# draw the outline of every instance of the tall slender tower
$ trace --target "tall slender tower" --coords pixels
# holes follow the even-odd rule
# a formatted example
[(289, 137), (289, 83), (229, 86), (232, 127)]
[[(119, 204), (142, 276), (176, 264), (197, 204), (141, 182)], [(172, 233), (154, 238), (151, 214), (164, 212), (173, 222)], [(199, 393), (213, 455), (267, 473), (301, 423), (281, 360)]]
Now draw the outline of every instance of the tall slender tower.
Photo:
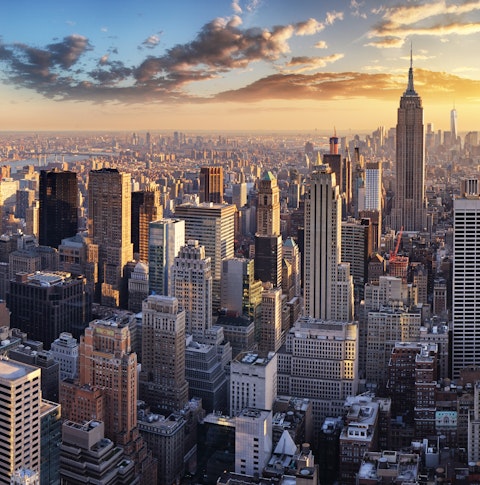
[(58, 248), (64, 238), (75, 236), (78, 228), (78, 216), (77, 212), (78, 200), (78, 191), (76, 173), (68, 171), (61, 171), (56, 169), (51, 171), (46, 171), (42, 170), (40, 173), (39, 194), (39, 241), (40, 245), (50, 246)]
[(199, 244), (197, 240), (189, 240), (186, 245), (181, 248), (178, 255), (174, 260), (172, 275), (173, 281), (173, 296), (177, 298), (180, 305), (185, 311), (185, 324), (187, 333), (192, 334), (196, 339), (204, 336), (205, 331), (212, 327), (212, 281), (211, 258), (205, 256), (205, 248)]
[(305, 202), (304, 292), (305, 304), (305, 315), (318, 319), (328, 320), (342, 319), (351, 320), (353, 309), (353, 283), (349, 271), (348, 263), (341, 263), (341, 201), (334, 174), (328, 165), (317, 165), (315, 170), (311, 173), (310, 186)]
[(451, 110), (450, 115), (450, 125), (451, 137), (452, 145), (456, 145), (457, 143), (458, 132), (457, 131), (457, 112), (455, 108), (455, 107)]
[(116, 169), (103, 168), (99, 170), (92, 170), (89, 175), (88, 194), (88, 231), (93, 243), (98, 245), (100, 294), (96, 298), (105, 306), (127, 306), (127, 283), (123, 276), (123, 271), (126, 264), (133, 259), (133, 245), (131, 241), (131, 176), (127, 173), (121, 173)]
[(272, 173), (268, 171), (263, 176), (259, 183), (257, 213), (257, 232), (255, 236), (255, 278), (265, 282), (270, 282), (276, 287), (281, 286), (282, 270), (282, 240), (280, 232), (280, 193), (276, 179)]
[(395, 195), (393, 203), (391, 222), (392, 228), (398, 231), (402, 228), (407, 231), (420, 231), (424, 229), (426, 224), (425, 180), (424, 138), (423, 111), (421, 98), (417, 93), (414, 88), (412, 55), (407, 88), (400, 100), (400, 106), (398, 110), (398, 117), (396, 131), (396, 180)]

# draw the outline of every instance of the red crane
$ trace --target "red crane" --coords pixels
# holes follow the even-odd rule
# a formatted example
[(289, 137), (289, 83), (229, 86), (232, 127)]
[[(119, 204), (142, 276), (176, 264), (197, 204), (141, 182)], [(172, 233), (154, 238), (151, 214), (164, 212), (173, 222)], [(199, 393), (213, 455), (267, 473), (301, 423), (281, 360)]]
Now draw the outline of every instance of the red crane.
[(393, 254), (391, 251), (390, 256), (390, 261), (394, 261), (397, 255), (399, 248), (403, 231), (403, 225), (397, 235), (397, 242)]

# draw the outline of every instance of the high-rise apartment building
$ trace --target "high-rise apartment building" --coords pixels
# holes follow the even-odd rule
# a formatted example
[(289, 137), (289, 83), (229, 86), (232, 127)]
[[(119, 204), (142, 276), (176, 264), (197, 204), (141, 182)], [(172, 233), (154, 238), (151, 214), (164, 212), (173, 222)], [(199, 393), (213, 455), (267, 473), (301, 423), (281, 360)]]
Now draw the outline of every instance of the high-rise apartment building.
[(185, 221), (185, 236), (186, 240), (198, 240), (201, 245), (205, 247), (205, 255), (211, 259), (213, 281), (212, 300), (212, 308), (214, 312), (220, 307), (222, 264), (223, 259), (234, 257), (234, 239), (235, 213), (236, 209), (234, 205), (209, 203), (196, 204), (186, 203), (176, 207), (175, 212), (175, 216)]
[(205, 331), (212, 327), (212, 279), (211, 258), (205, 256), (205, 248), (199, 244), (197, 240), (189, 240), (186, 245), (181, 247), (177, 257), (174, 260), (174, 264), (172, 269), (173, 289), (173, 296), (177, 299), (179, 304), (185, 311), (185, 324), (186, 332), (197, 339), (203, 337)]
[(79, 382), (80, 386), (93, 385), (104, 387), (105, 396), (105, 434), (116, 443), (126, 445), (132, 438), (132, 431), (136, 426), (137, 418), (136, 411), (137, 389), (137, 355), (131, 352), (130, 331), (126, 322), (117, 322), (115, 318), (110, 320), (95, 320), (90, 323), (80, 341), (79, 347), (80, 363)]
[(477, 195), (468, 195), (454, 200), (454, 233), (453, 266), (453, 296), (452, 311), (453, 317), (452, 368), (452, 378), (458, 378), (460, 372), (463, 368), (473, 365), (480, 366), (480, 356), (478, 349), (480, 342), (480, 327), (478, 323), (480, 316), (480, 294), (477, 285), (480, 280), (480, 267), (478, 263), (480, 256), (480, 197), (477, 191)]
[(211, 202), (219, 204), (223, 203), (223, 167), (220, 166), (212, 167), (201, 167), (200, 172), (200, 192), (199, 194), (201, 203), (206, 202)]
[(395, 193), (391, 215), (391, 227), (398, 232), (402, 228), (407, 231), (422, 231), (426, 225), (425, 176), (424, 141), (423, 110), (421, 98), (414, 89), (413, 67), (411, 62), (407, 88), (400, 100), (396, 131), (396, 166)]
[(140, 398), (153, 407), (162, 410), (172, 411), (182, 409), (188, 399), (188, 383), (185, 377), (185, 311), (181, 308), (177, 299), (172, 297), (157, 295), (151, 295), (143, 302), (142, 345), (142, 370), (140, 374)]
[(327, 165), (319, 165), (311, 174), (309, 191), (305, 203), (304, 285), (305, 315), (318, 319), (331, 320), (351, 320), (353, 316), (353, 284), (348, 264), (341, 264), (341, 203), (338, 186), (336, 185), (335, 176)]
[(149, 293), (170, 296), (172, 295), (172, 277), (171, 273), (174, 262), (174, 258), (177, 256), (180, 249), (185, 243), (185, 220), (166, 218), (150, 222), (149, 227), (149, 253), (148, 257), (149, 267)]
[(2, 398), (0, 406), (0, 420), (2, 424), (2, 438), (0, 442), (0, 483), (9, 484), (12, 474), (18, 469), (23, 468), (39, 473), (40, 469), (40, 435), (41, 391), (40, 387), (41, 373), (40, 369), (21, 363), (5, 359), (0, 359), (0, 394)]
[(39, 244), (57, 248), (61, 243), (62, 239), (74, 236), (78, 229), (78, 194), (77, 177), (75, 172), (55, 170), (47, 171), (42, 170), (40, 173), (39, 194)]
[(99, 273), (100, 291), (97, 295), (97, 301), (106, 306), (127, 306), (126, 298), (127, 286), (123, 273), (125, 265), (133, 259), (133, 245), (131, 241), (131, 175), (127, 173), (121, 173), (116, 169), (105, 168), (90, 171), (88, 185), (88, 231), (93, 243), (98, 245), (99, 259)]
[(282, 276), (282, 240), (280, 232), (280, 193), (277, 181), (273, 174), (267, 171), (259, 182), (257, 205), (257, 231), (255, 235), (255, 278), (265, 282), (270, 282), (273, 286), (277, 287), (281, 286)]

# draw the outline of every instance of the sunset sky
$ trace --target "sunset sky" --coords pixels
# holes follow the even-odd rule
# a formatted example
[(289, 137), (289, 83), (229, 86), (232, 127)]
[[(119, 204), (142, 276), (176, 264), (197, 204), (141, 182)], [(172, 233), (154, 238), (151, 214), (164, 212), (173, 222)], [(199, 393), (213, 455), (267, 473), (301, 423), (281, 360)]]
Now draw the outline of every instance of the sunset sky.
[(0, 18), (0, 130), (296, 130), (314, 130), (331, 131), (335, 125), (338, 134), (372, 131), (380, 125), (394, 127), (399, 99), (406, 87), (412, 45), (416, 91), (422, 96), (425, 122), (433, 122), (435, 129), (449, 129), (449, 112), (455, 105), (460, 132), (480, 129), (480, 1), (451, 1), (295, 0), (81, 0), (17, 0), (3, 6)]

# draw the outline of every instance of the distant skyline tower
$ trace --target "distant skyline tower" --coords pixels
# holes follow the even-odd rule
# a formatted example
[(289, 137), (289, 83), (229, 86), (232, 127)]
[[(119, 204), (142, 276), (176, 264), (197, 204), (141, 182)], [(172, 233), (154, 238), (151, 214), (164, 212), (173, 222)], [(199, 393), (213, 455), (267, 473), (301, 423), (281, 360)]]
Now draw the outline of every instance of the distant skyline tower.
[(450, 113), (450, 125), (451, 137), (452, 145), (456, 145), (457, 143), (458, 132), (457, 131), (457, 111), (454, 106)]
[(131, 175), (127, 173), (121, 173), (116, 169), (105, 168), (90, 171), (88, 186), (88, 232), (93, 244), (98, 245), (100, 294), (100, 299), (97, 292), (97, 301), (106, 306), (120, 306), (126, 308), (127, 304), (127, 284), (123, 274), (124, 267), (128, 262), (133, 260), (133, 245), (131, 241)]
[(211, 166), (207, 167), (201, 167), (200, 172), (200, 203), (204, 202), (223, 203), (223, 167), (219, 166)]
[(61, 171), (56, 169), (51, 171), (41, 171), (39, 181), (39, 244), (58, 248), (64, 238), (75, 236), (78, 229), (78, 197), (77, 176), (75, 172), (67, 171)]
[(304, 283), (305, 315), (324, 320), (346, 319), (350, 320), (353, 313), (353, 286), (352, 279), (349, 273), (349, 264), (341, 264), (341, 200), (335, 176), (328, 165), (318, 165), (311, 174), (309, 191), (305, 201)]
[(391, 227), (398, 232), (402, 227), (405, 231), (422, 231), (426, 224), (425, 177), (424, 136), (422, 100), (414, 88), (412, 53), (409, 71), (407, 89), (401, 97), (396, 130), (396, 169), (395, 192), (391, 217)]
[(257, 231), (255, 235), (255, 278), (265, 282), (270, 282), (276, 287), (281, 286), (282, 276), (282, 240), (280, 232), (280, 191), (275, 177), (270, 171), (266, 171), (259, 182), (257, 210)]
[(199, 244), (197, 240), (189, 240), (186, 245), (181, 247), (178, 256), (174, 259), (174, 263), (172, 271), (173, 287), (172, 296), (176, 297), (180, 305), (185, 311), (185, 322), (186, 332), (192, 335), (196, 339), (204, 337), (205, 331), (211, 328), (212, 324), (212, 279), (211, 258), (205, 256), (205, 248)]

